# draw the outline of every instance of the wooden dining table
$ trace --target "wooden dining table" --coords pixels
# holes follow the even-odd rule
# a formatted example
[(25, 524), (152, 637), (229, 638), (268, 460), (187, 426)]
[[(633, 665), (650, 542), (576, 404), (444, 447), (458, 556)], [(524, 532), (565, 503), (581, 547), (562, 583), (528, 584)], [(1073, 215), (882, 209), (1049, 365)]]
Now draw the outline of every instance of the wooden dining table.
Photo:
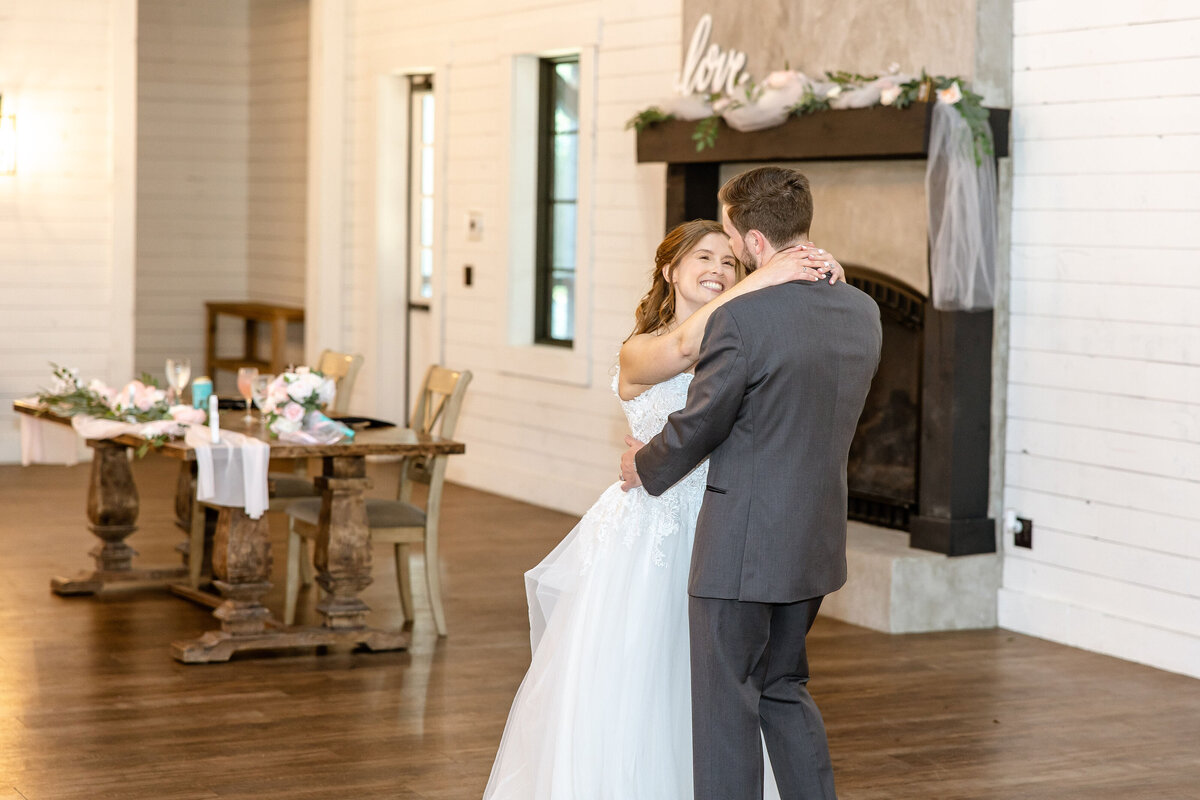
[[(464, 444), (402, 428), (378, 428), (358, 431), (353, 439), (325, 446), (290, 443), (268, 438), (260, 421), (246, 422), (235, 417), (223, 428), (267, 441), (271, 458), (296, 459), (321, 458), (322, 470), (315, 482), (323, 500), (314, 554), (317, 581), (326, 593), (317, 606), (323, 623), (312, 626), (283, 626), (273, 619), (261, 601), (270, 589), (272, 559), (266, 514), (253, 520), (239, 507), (220, 506), (212, 552), (213, 583), (221, 598), (213, 614), (220, 626), (191, 640), (172, 643), (173, 657), (185, 663), (226, 662), (234, 653), (341, 644), (361, 645), (373, 651), (405, 649), (409, 641), (408, 631), (371, 628), (365, 624), (369, 608), (359, 595), (371, 582), (372, 557), (364, 491), (372, 486), (366, 472), (366, 456), (428, 457), (465, 453)], [(94, 452), (87, 501), (89, 529), (101, 542), (90, 551), (96, 569), (74, 578), (53, 578), (51, 590), (63, 596), (94, 594), (117, 585), (173, 585), (188, 578), (187, 559), (204, 557), (183, 547), (184, 566), (135, 566), (136, 553), (125, 540), (137, 530), (139, 499), (129, 464), (129, 450), (142, 448), (147, 441), (133, 434), (86, 442)], [(188, 532), (201, 509), (193, 504), (196, 451), (181, 439), (171, 439), (154, 450), (161, 455), (181, 461), (176, 500), (177, 524)], [(14, 411), (69, 426), (70, 419), (49, 412), (35, 402), (14, 400)]]

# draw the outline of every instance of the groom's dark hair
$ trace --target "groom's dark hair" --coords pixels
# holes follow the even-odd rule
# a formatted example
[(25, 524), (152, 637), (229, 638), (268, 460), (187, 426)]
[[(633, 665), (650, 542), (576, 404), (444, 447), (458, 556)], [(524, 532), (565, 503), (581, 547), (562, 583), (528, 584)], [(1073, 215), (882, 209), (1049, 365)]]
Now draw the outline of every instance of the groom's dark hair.
[(764, 234), (773, 247), (779, 248), (792, 244), (808, 235), (813, 215), (813, 202), (807, 178), (797, 170), (781, 167), (767, 166), (749, 170), (737, 175), (724, 184), (719, 192), (719, 199), (726, 209), (731, 223), (743, 235), (750, 230), (757, 230)]

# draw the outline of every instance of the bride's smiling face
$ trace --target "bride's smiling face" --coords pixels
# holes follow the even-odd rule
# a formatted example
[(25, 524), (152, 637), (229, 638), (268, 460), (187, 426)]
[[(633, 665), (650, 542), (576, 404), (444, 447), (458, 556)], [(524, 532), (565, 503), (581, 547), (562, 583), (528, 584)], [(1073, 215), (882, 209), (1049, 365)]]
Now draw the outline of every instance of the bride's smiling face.
[(729, 244), (728, 237), (720, 233), (710, 233), (703, 237), (692, 250), (683, 257), (672, 273), (664, 275), (672, 285), (675, 295), (676, 317), (681, 320), (732, 286), (737, 278), (736, 261)]

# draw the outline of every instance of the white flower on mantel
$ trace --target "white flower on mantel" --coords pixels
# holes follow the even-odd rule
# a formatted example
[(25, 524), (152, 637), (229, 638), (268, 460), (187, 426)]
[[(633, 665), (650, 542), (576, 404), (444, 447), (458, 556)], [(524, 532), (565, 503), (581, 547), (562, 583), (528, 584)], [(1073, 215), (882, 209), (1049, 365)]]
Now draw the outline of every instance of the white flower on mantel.
[(953, 105), (961, 101), (963, 97), (959, 84), (956, 80), (948, 88), (937, 91), (937, 97), (939, 102)]
[(697, 94), (692, 94), (685, 96), (676, 95), (662, 102), (660, 106), (664, 113), (669, 114), (680, 120), (687, 121), (694, 121), (710, 117), (714, 112), (711, 104), (706, 96)]
[(826, 93), (826, 98), (831, 100), (836, 98), (841, 94), (842, 90), (840, 85), (835, 84), (835, 85), (829, 88)]
[(794, 70), (780, 70), (770, 73), (761, 86), (752, 89), (744, 88), (739, 90), (728, 106), (718, 108), (719, 101), (714, 104), (714, 111), (719, 112), (730, 127), (741, 132), (756, 131), (777, 126), (784, 123), (790, 114), (790, 109), (802, 99), (810, 81), (804, 74)]
[(902, 93), (902, 87), (891, 85), (881, 89), (880, 94), (880, 103), (885, 106), (892, 106)]

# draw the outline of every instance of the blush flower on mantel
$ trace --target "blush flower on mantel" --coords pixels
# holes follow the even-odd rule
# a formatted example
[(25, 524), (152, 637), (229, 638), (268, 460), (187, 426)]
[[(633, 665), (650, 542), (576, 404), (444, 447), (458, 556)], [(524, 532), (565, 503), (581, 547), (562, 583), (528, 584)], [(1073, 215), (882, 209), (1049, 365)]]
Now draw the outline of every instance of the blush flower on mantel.
[(962, 100), (963, 96), (959, 83), (955, 81), (947, 88), (942, 90), (938, 90), (937, 95), (938, 101), (944, 103), (953, 105), (958, 103)]
[(778, 70), (770, 73), (763, 82), (766, 88), (774, 90), (782, 90), (796, 81), (804, 79), (804, 75), (795, 70)]
[(880, 92), (880, 105), (889, 106), (893, 105), (900, 95), (902, 91), (902, 87), (895, 85), (889, 85), (882, 88)]

